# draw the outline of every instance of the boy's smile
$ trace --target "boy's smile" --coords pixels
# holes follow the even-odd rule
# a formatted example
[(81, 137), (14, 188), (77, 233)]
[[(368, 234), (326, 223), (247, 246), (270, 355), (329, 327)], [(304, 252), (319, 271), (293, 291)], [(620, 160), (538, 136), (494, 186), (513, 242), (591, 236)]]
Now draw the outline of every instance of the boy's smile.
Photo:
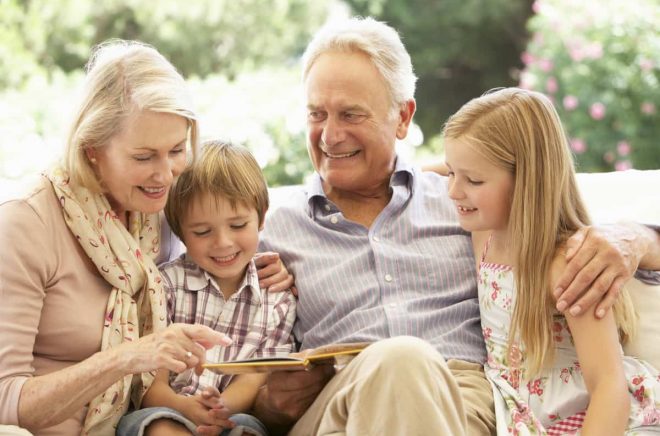
[(188, 255), (197, 264), (214, 277), (226, 300), (236, 291), (244, 276), (246, 268), (257, 250), (259, 227), (259, 218), (256, 209), (238, 201), (233, 208), (231, 202), (224, 197), (205, 194), (195, 200), (182, 223), (182, 232)]

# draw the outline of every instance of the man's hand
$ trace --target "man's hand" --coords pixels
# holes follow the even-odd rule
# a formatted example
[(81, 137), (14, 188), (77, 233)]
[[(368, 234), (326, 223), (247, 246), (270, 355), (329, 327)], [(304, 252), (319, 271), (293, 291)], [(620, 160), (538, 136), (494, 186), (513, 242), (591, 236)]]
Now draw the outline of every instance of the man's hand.
[(567, 242), (566, 259), (568, 263), (553, 292), (554, 296), (557, 300), (557, 310), (562, 312), (570, 307), (569, 312), (575, 316), (597, 304), (595, 316), (601, 319), (614, 303), (624, 283), (633, 276), (643, 256), (648, 250), (648, 240), (642, 236), (636, 224), (618, 224), (598, 227), (585, 227), (576, 232)]
[(318, 365), (309, 371), (275, 372), (269, 375), (266, 384), (260, 391), (257, 397), (254, 409), (255, 414), (271, 429), (287, 429), (301, 417), (310, 406), (334, 374), (334, 369), (332, 365)]

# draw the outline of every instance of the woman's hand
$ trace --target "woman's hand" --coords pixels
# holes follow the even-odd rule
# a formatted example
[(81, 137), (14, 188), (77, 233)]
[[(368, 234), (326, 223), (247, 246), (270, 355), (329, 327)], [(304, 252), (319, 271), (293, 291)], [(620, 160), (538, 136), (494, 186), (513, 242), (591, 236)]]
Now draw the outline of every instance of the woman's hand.
[(265, 252), (255, 254), (255, 264), (257, 268), (257, 273), (260, 280), (259, 283), (262, 288), (266, 288), (270, 292), (280, 292), (290, 288), (297, 297), (297, 291), (294, 285), (294, 279), (281, 261), (278, 253), (272, 252)]
[(203, 325), (173, 324), (161, 331), (141, 337), (137, 342), (125, 343), (115, 349), (117, 357), (121, 362), (121, 366), (126, 374), (132, 374), (153, 371), (159, 369), (167, 369), (173, 372), (179, 373), (194, 367), (197, 373), (201, 375), (202, 369), (201, 365), (205, 362), (206, 349), (219, 345), (225, 346), (231, 344), (231, 339), (225, 335)]

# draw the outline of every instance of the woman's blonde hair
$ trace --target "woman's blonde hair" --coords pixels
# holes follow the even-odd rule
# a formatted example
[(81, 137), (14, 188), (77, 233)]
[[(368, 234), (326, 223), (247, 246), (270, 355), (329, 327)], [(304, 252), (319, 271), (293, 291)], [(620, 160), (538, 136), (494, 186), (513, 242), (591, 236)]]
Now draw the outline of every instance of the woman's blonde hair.
[(258, 216), (258, 225), (262, 226), (269, 204), (269, 199), (267, 185), (261, 169), (253, 156), (247, 148), (218, 140), (204, 141), (201, 151), (200, 158), (185, 169), (171, 188), (165, 210), (165, 215), (173, 232), (185, 243), (182, 230), (182, 225), (194, 202), (206, 194), (216, 198), (219, 196), (227, 199), (232, 207), (236, 207), (237, 202), (256, 209)]
[[(475, 150), (491, 163), (510, 172), (513, 176), (515, 183), (508, 226), (509, 244), (515, 266), (514, 272), (517, 291), (509, 337), (509, 347), (519, 340), (525, 351), (525, 367), (530, 375), (537, 374), (546, 362), (551, 362), (554, 356), (554, 338), (551, 330), (555, 309), (551, 295), (550, 268), (559, 248), (578, 229), (591, 223), (577, 186), (573, 161), (559, 116), (550, 100), (541, 93), (515, 88), (507, 88), (492, 91), (467, 103), (447, 121), (444, 130), (445, 138), (460, 139), (471, 144)], [(636, 317), (629, 294), (624, 289), (614, 305), (614, 314), (623, 339), (634, 334)]]
[(135, 41), (111, 40), (96, 46), (86, 68), (87, 74), (80, 102), (75, 113), (68, 136), (63, 165), (70, 175), (71, 182), (85, 187), (93, 192), (102, 192), (102, 187), (87, 157), (86, 148), (104, 146), (119, 132), (125, 119), (135, 111), (145, 110), (180, 115), (188, 120), (190, 149), (194, 159), (196, 153), (198, 133), (197, 121), (187, 89), (183, 78), (172, 65), (154, 47)]

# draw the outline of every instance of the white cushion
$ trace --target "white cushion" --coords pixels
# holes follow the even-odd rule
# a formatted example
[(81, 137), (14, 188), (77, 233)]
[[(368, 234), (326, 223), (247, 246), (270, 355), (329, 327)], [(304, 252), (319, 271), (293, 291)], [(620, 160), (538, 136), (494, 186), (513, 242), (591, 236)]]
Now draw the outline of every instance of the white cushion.
[(624, 346), (624, 350), (625, 354), (637, 357), (650, 363), (657, 369), (660, 369), (660, 285), (651, 286), (641, 282), (635, 278), (625, 284), (630, 293), (639, 316), (638, 334)]

